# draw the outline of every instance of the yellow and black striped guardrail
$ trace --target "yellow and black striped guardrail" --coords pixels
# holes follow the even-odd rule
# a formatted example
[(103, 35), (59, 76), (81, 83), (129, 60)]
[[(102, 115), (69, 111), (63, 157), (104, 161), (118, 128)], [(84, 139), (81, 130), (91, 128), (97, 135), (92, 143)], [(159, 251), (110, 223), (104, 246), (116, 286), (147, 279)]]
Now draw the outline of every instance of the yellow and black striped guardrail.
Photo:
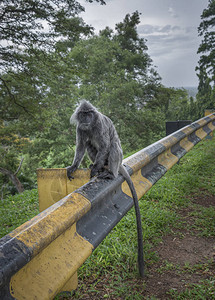
[[(87, 171), (77, 171), (79, 182), (76, 186), (70, 187), (70, 182), (66, 177), (66, 169), (38, 170), (38, 185), (40, 197), (43, 203), (40, 208), (45, 210), (4, 237), (0, 241), (0, 299), (51, 299), (62, 290), (71, 290), (77, 288), (77, 270), (111, 230), (134, 204), (128, 187), (122, 176), (118, 176), (115, 180), (103, 180), (95, 178), (78, 189), (76, 187), (87, 181), (89, 173), (78, 173)], [(132, 177), (139, 199), (183, 156), (196, 144), (215, 129), (215, 112), (187, 126), (134, 154), (123, 161)]]

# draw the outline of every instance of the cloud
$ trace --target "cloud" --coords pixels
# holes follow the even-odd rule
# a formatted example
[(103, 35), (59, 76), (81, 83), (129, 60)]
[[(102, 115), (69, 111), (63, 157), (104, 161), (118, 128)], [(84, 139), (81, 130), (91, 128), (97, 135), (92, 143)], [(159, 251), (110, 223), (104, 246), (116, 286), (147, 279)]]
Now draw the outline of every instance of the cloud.
[(116, 24), (122, 21), (127, 13), (131, 14), (137, 10), (142, 13), (140, 20), (142, 20), (138, 27), (138, 32), (141, 37), (147, 39), (148, 53), (158, 67), (159, 74), (163, 77), (166, 84), (181, 85), (183, 80), (184, 85), (191, 85), (194, 80), (196, 81), (195, 70), (199, 58), (197, 54), (197, 50), (202, 38), (198, 37), (197, 28), (201, 21), (200, 16), (202, 12), (208, 5), (208, 0), (182, 0), (178, 1), (174, 0), (155, 0), (151, 1), (143, 0), (107, 0), (107, 5), (102, 6), (97, 2), (90, 3), (83, 0), (79, 0), (86, 9), (86, 13), (81, 14), (88, 24), (92, 24), (96, 29), (97, 34), (102, 29), (108, 26), (114, 29)]
[(194, 49), (196, 42), (196, 33), (197, 29), (191, 26), (187, 27), (168, 25), (162, 26), (146, 24), (138, 26), (138, 32), (140, 36), (147, 39), (147, 44), (151, 53), (159, 55), (161, 49), (167, 49), (169, 53), (177, 48), (183, 52), (187, 49)]
[(145, 37), (149, 36), (153, 36), (170, 35), (174, 35), (178, 33), (183, 30), (180, 26), (173, 26), (168, 24), (164, 26), (153, 25), (147, 24), (143, 24), (145, 25), (139, 25), (138, 28), (138, 33), (141, 35), (145, 35)]
[(178, 18), (178, 14), (176, 14), (175, 10), (171, 7), (168, 8), (168, 13), (172, 16), (170, 17), (177, 18)]
[(180, 86), (186, 85), (193, 84), (195, 85), (196, 77), (194, 80), (195, 68), (197, 61), (196, 54), (198, 47), (199, 43), (199, 39), (197, 37), (197, 28), (194, 26), (173, 25), (167, 24), (162, 26), (158, 25), (145, 24), (138, 26), (138, 31), (139, 35), (147, 40), (148, 52), (154, 63), (158, 68), (158, 72), (164, 79), (163, 83), (169, 86), (174, 86), (174, 82), (178, 81), (177, 85)]

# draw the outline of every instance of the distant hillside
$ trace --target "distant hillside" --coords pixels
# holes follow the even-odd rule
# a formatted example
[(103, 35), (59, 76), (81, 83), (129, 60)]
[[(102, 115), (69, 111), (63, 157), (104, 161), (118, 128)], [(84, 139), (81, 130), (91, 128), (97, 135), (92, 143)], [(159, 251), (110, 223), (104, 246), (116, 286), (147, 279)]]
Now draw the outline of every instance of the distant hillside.
[(184, 87), (185, 91), (186, 89), (190, 97), (196, 98), (196, 95), (198, 91), (198, 88), (196, 87)]

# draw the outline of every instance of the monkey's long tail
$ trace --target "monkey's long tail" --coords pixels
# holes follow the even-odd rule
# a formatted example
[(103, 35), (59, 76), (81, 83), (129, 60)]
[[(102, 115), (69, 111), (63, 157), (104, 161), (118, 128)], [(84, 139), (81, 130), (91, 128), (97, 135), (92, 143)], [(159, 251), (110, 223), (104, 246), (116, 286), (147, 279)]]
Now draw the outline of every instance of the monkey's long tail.
[(138, 242), (138, 264), (140, 277), (144, 277), (144, 266), (143, 247), (143, 236), (142, 229), (141, 218), (138, 200), (137, 194), (130, 176), (124, 166), (122, 165), (119, 170), (121, 174), (124, 177), (128, 184), (132, 194), (135, 209), (136, 217), (137, 230)]

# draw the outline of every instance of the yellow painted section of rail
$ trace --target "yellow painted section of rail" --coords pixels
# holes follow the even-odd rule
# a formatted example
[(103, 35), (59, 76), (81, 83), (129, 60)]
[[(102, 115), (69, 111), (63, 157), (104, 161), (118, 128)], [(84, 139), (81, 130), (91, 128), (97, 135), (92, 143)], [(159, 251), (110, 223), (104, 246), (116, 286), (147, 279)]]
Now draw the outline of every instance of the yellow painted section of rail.
[(178, 139), (176, 137), (172, 136), (168, 136), (168, 137), (160, 141), (160, 145), (161, 144), (167, 149), (169, 148), (178, 142)]
[[(43, 211), (66, 196), (85, 184), (90, 180), (90, 170), (86, 169), (79, 169), (74, 172), (74, 179), (70, 181), (67, 179), (66, 169), (61, 169), (58, 168), (54, 169), (38, 169), (37, 172), (38, 189), (39, 195), (39, 209), (41, 213)], [(62, 288), (61, 291), (70, 291), (76, 289), (78, 284), (77, 275), (76, 271), (74, 274), (67, 282)]]
[(85, 184), (90, 181), (90, 169), (78, 169), (73, 173), (74, 179), (73, 178), (70, 182), (67, 178), (67, 192), (68, 194), (74, 191)]
[[(137, 171), (139, 172), (136, 172), (131, 176), (136, 192), (139, 200), (152, 186), (152, 183), (146, 178), (142, 176), (141, 171), (141, 169)], [(122, 191), (129, 196), (132, 197), (131, 192), (128, 185), (126, 181), (125, 180), (122, 184)]]
[[(215, 111), (208, 109), (206, 110), (205, 111), (205, 116), (207, 116), (211, 118), (213, 120), (215, 117), (215, 116), (210, 114), (215, 113)], [(213, 132), (214, 128), (215, 130), (215, 126), (211, 123), (209, 123), (208, 126)], [(214, 133), (212, 132), (209, 134), (210, 139), (211, 138), (212, 138)]]
[(168, 170), (175, 164), (178, 162), (178, 157), (171, 153), (170, 149), (167, 150), (163, 153), (158, 156), (158, 163), (165, 167)]
[(186, 127), (188, 128), (184, 128), (184, 129), (180, 131), (184, 133), (185, 133), (186, 136), (190, 135), (193, 131), (194, 131), (196, 130), (191, 127)]
[(205, 139), (203, 138), (207, 136), (207, 133), (201, 128), (196, 131), (196, 136), (198, 136), (201, 140)]
[(150, 160), (151, 160), (149, 155), (143, 151), (145, 149), (143, 149), (127, 158), (123, 160), (123, 163), (127, 165), (132, 169), (134, 173), (139, 170), (144, 166), (150, 162)]
[(180, 144), (180, 146), (188, 152), (190, 150), (194, 147), (194, 144), (188, 140), (188, 137), (184, 138), (183, 140), (181, 140), (179, 144)]
[(67, 179), (66, 169), (61, 169), (55, 168), (57, 169), (38, 169), (37, 172), (38, 189), (39, 195), (39, 208), (40, 212), (44, 211), (44, 210), (60, 200), (67, 195), (71, 193), (88, 182), (90, 179), (90, 170), (86, 169), (79, 169), (74, 172), (74, 177), (71, 181)]
[(205, 120), (200, 120), (196, 122), (201, 126), (201, 127), (205, 125), (206, 123), (207, 125), (207, 121)]
[(43, 211), (67, 195), (66, 178), (66, 170), (64, 169), (53, 169), (55, 170), (49, 169), (44, 170), (42, 169), (38, 169), (37, 171), (38, 191), (40, 200), (39, 203), (39, 208), (40, 212)]
[(11, 278), (10, 285), (10, 291), (12, 296), (17, 299), (41, 299), (45, 300), (51, 299), (62, 290), (71, 290), (77, 288), (77, 276), (70, 281), (71, 277), (75, 274), (77, 269), (83, 264), (86, 259), (92, 252), (93, 246), (79, 235), (77, 234), (75, 225), (73, 225), (51, 243), (41, 252), (36, 256), (26, 265), (21, 269)]
[[(134, 173), (133, 173), (131, 177), (137, 194), (139, 200), (152, 186), (152, 183), (146, 178), (142, 176), (141, 169)], [(177, 163), (178, 159), (178, 157), (172, 154), (170, 150), (171, 149), (168, 149), (158, 157), (158, 163), (164, 166), (167, 170), (171, 168), (173, 165)], [(126, 181), (125, 180), (122, 184), (122, 191), (129, 196), (132, 197), (130, 190)], [(166, 144), (166, 147), (168, 143), (169, 145), (169, 140)]]
[(77, 193), (72, 193), (58, 202), (47, 211), (43, 212), (28, 222), (25, 223), (12, 232), (10, 236), (22, 241), (27, 247), (32, 248), (35, 256), (41, 248), (45, 247), (70, 226), (75, 223), (79, 220), (81, 216), (85, 215), (87, 211), (89, 211), (91, 207), (90, 201), (83, 196)]
[(211, 123), (208, 124), (209, 129), (211, 129), (213, 131), (215, 129), (215, 125), (214, 125)]

